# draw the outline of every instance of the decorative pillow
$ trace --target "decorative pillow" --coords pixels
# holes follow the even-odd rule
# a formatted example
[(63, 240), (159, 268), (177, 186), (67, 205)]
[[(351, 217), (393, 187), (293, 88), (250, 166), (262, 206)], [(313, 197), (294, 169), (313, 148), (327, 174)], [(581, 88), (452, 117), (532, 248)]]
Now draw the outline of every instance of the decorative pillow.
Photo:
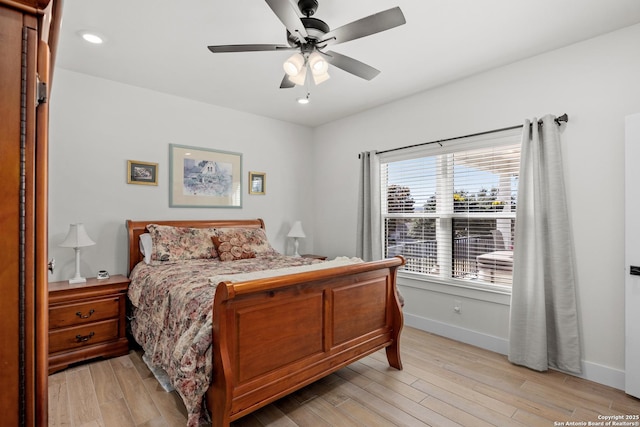
[[(227, 235), (242, 239), (243, 245), (247, 245), (249, 246), (244, 246), (247, 250), (254, 253), (256, 258), (257, 257), (268, 255), (277, 255), (278, 253), (269, 243), (264, 229), (260, 228), (218, 228), (215, 232), (215, 236), (220, 237)], [(229, 238), (222, 238), (221, 241), (229, 241)]]
[(152, 239), (150, 233), (142, 233), (139, 238), (139, 246), (141, 254), (144, 256), (144, 261), (147, 265), (151, 262), (151, 258), (153, 250)]
[(152, 238), (152, 246), (151, 261), (156, 261), (161, 262), (192, 259), (201, 259), (216, 258), (218, 255), (212, 242), (211, 237), (215, 233), (215, 229), (211, 228), (201, 228), (179, 227), (167, 226), (154, 224), (150, 224), (146, 226)]
[(232, 261), (242, 259), (255, 258), (256, 253), (252, 251), (249, 242), (242, 232), (238, 232), (234, 233), (230, 232), (228, 233), (220, 233), (222, 234), (212, 236), (212, 240), (221, 261)]

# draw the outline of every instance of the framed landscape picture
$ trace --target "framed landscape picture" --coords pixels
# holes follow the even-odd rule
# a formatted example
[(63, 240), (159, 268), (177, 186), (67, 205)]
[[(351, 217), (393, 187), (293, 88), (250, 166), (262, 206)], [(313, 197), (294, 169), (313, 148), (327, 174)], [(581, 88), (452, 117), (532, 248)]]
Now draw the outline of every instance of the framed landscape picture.
[(128, 173), (127, 178), (127, 184), (153, 185), (158, 185), (158, 164), (156, 163), (128, 160), (127, 163), (127, 169)]
[(249, 172), (249, 194), (258, 195), (266, 195), (266, 173), (258, 172)]
[(242, 177), (242, 154), (203, 148), (169, 144), (169, 173), (170, 177), (169, 202), (170, 207), (223, 207), (238, 208), (242, 206), (241, 199)]

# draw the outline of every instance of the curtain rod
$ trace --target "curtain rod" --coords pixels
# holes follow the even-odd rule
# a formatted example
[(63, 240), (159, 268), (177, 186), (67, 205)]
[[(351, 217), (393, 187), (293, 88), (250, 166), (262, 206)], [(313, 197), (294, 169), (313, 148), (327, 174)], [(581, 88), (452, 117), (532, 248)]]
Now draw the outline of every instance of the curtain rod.
[[(524, 127), (523, 123), (522, 125), (519, 125), (486, 131), (467, 135), (443, 139), (406, 146), (381, 151), (377, 151), (376, 154), (380, 154), (411, 148), (417, 147), (425, 145), (436, 144), (436, 143), (442, 146), (441, 142), (446, 142), (454, 140), (478, 136), (504, 131), (511, 130)], [(561, 121), (562, 122), (568, 123), (568, 115), (565, 113), (555, 119), (554, 120), (557, 125), (561, 125)], [(539, 119), (538, 123), (540, 124), (543, 122)], [(358, 156), (360, 159), (360, 154)]]

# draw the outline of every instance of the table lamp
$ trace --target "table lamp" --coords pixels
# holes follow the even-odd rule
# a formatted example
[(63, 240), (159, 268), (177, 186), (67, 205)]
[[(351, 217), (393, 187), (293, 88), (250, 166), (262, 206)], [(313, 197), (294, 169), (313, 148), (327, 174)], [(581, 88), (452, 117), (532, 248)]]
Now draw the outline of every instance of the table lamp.
[(302, 228), (301, 221), (296, 221), (293, 225), (287, 236), (294, 238), (294, 257), (300, 257), (300, 253), (299, 255), (298, 251), (299, 244), (298, 239), (301, 238), (305, 238), (306, 236)]
[(64, 241), (58, 246), (63, 247), (67, 247), (74, 248), (75, 252), (75, 276), (68, 280), (70, 284), (86, 283), (86, 279), (80, 275), (80, 248), (90, 246), (95, 244), (87, 234), (83, 224), (79, 223), (77, 224), (70, 224), (69, 231)]

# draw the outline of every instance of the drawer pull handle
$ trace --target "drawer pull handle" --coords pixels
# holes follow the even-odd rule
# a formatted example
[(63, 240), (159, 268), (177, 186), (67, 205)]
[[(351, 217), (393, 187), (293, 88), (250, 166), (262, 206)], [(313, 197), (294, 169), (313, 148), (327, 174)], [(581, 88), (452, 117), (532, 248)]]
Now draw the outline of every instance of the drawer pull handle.
[(88, 313), (87, 315), (82, 315), (82, 312), (77, 312), (76, 314), (79, 318), (84, 319), (88, 318), (96, 311), (93, 309), (91, 309)]
[(76, 338), (77, 342), (86, 342), (94, 336), (95, 334), (94, 332), (90, 332), (89, 335), (84, 336), (80, 335), (81, 334), (76, 335)]

